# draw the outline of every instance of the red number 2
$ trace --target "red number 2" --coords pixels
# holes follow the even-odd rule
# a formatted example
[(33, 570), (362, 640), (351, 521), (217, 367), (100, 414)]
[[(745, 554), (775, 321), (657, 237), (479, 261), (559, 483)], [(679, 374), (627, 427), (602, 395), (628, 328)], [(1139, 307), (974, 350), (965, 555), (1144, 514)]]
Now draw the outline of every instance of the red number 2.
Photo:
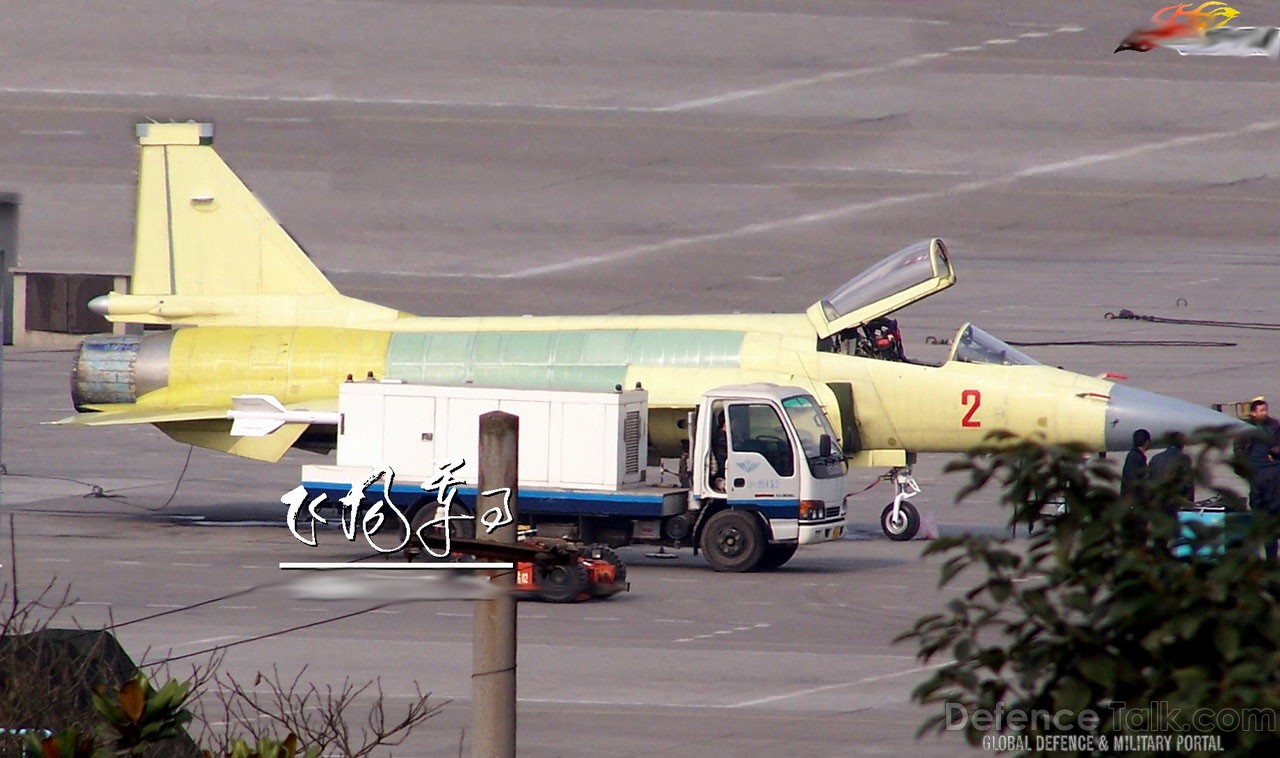
[(981, 406), (981, 394), (979, 390), (973, 389), (962, 390), (961, 397), (961, 402), (963, 406), (969, 406), (972, 400), (972, 405), (964, 416), (961, 422), (961, 426), (967, 428), (981, 428), (981, 421), (973, 419), (975, 414)]

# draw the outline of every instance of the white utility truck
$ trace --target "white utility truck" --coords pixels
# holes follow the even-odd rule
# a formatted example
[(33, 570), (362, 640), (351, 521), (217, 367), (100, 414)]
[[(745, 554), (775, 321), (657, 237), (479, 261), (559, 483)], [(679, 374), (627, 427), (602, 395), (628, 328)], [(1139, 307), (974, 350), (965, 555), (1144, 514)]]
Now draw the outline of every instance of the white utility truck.
[(393, 485), (369, 487), (366, 500), (386, 496), (402, 511), (414, 530), (442, 515), (433, 482), (439, 480), (443, 462), (463, 460), (451, 507), (452, 526), (467, 525), (458, 537), (474, 533), (479, 415), (499, 409), (519, 416), (518, 519), (522, 528), (536, 529), (538, 536), (613, 547), (635, 544), (701, 550), (715, 570), (736, 572), (777, 568), (791, 559), (799, 545), (840, 539), (845, 531), (846, 464), (828, 417), (812, 395), (799, 387), (759, 384), (725, 386), (707, 392), (689, 418), (687, 448), (672, 472), (649, 466), (647, 392), (641, 389), (608, 392), (427, 385), (385, 381), (345, 382), (340, 388), (336, 465), (304, 465), (301, 481), (310, 499), (325, 494), (333, 503), (384, 465), (394, 471)]

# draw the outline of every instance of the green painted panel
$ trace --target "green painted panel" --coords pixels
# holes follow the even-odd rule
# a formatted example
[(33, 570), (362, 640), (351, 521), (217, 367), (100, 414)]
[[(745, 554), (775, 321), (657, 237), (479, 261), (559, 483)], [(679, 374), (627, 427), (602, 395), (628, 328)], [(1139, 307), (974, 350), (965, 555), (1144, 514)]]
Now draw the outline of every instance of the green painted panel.
[(600, 331), (535, 332), (407, 333), (393, 333), (388, 350), (386, 373), (387, 377), (417, 382), (496, 384), (514, 386), (608, 389), (624, 380), (628, 366), (731, 368), (739, 365), (743, 333), (697, 330), (604, 330)]
[(586, 332), (582, 350), (581, 365), (618, 365), (627, 363), (630, 357), (630, 344), (634, 331), (628, 330), (604, 331)]
[(555, 333), (535, 332), (533, 333), (516, 333), (503, 335), (502, 362), (508, 364), (524, 364), (548, 366), (551, 362), (553, 354), (552, 349), (554, 338), (560, 335)]
[(694, 366), (706, 368), (732, 367), (738, 365), (744, 333), (697, 330), (645, 330), (635, 332), (630, 351), (631, 363), (635, 365)]

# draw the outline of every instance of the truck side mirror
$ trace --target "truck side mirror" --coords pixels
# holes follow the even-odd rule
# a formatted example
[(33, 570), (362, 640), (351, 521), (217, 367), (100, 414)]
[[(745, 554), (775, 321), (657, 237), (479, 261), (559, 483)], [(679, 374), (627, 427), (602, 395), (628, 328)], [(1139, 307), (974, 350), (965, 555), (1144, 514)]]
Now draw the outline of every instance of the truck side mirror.
[(823, 433), (820, 438), (819, 449), (820, 447), (820, 457), (824, 459), (830, 458), (832, 454), (832, 441), (829, 435)]

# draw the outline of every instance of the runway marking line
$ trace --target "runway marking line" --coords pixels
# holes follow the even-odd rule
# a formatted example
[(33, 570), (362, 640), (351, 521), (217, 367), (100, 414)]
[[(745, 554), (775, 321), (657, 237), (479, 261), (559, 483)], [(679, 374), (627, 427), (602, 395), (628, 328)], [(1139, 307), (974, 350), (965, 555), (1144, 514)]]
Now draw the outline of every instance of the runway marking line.
[(240, 635), (224, 635), (185, 642), (170, 646), (170, 650), (183, 647), (219, 642), (228, 640), (237, 639)]
[(934, 670), (951, 664), (947, 662), (926, 666), (913, 668), (902, 671), (864, 678), (853, 681), (826, 685), (737, 703), (724, 707), (731, 708), (742, 708), (770, 703), (801, 696), (843, 688), (854, 687), (903, 676)]
[(1274, 131), (1280, 127), (1280, 120), (1256, 121), (1239, 128), (1184, 136), (1141, 144), (1113, 151), (1088, 154), (1065, 160), (1031, 166), (993, 177), (968, 181), (940, 189), (886, 197), (875, 200), (858, 202), (792, 217), (756, 222), (725, 231), (684, 236), (622, 249), (509, 272), (488, 274), (435, 274), (431, 276), (491, 279), (520, 279), (582, 268), (604, 263), (614, 263), (645, 254), (665, 252), (694, 245), (733, 240), (811, 224), (843, 219), (870, 211), (881, 210), (919, 201), (935, 200), (1003, 187), (1023, 179), (1037, 177), (1115, 161), (1120, 161), (1150, 153), (1216, 141), (1228, 141), (1252, 134)]

